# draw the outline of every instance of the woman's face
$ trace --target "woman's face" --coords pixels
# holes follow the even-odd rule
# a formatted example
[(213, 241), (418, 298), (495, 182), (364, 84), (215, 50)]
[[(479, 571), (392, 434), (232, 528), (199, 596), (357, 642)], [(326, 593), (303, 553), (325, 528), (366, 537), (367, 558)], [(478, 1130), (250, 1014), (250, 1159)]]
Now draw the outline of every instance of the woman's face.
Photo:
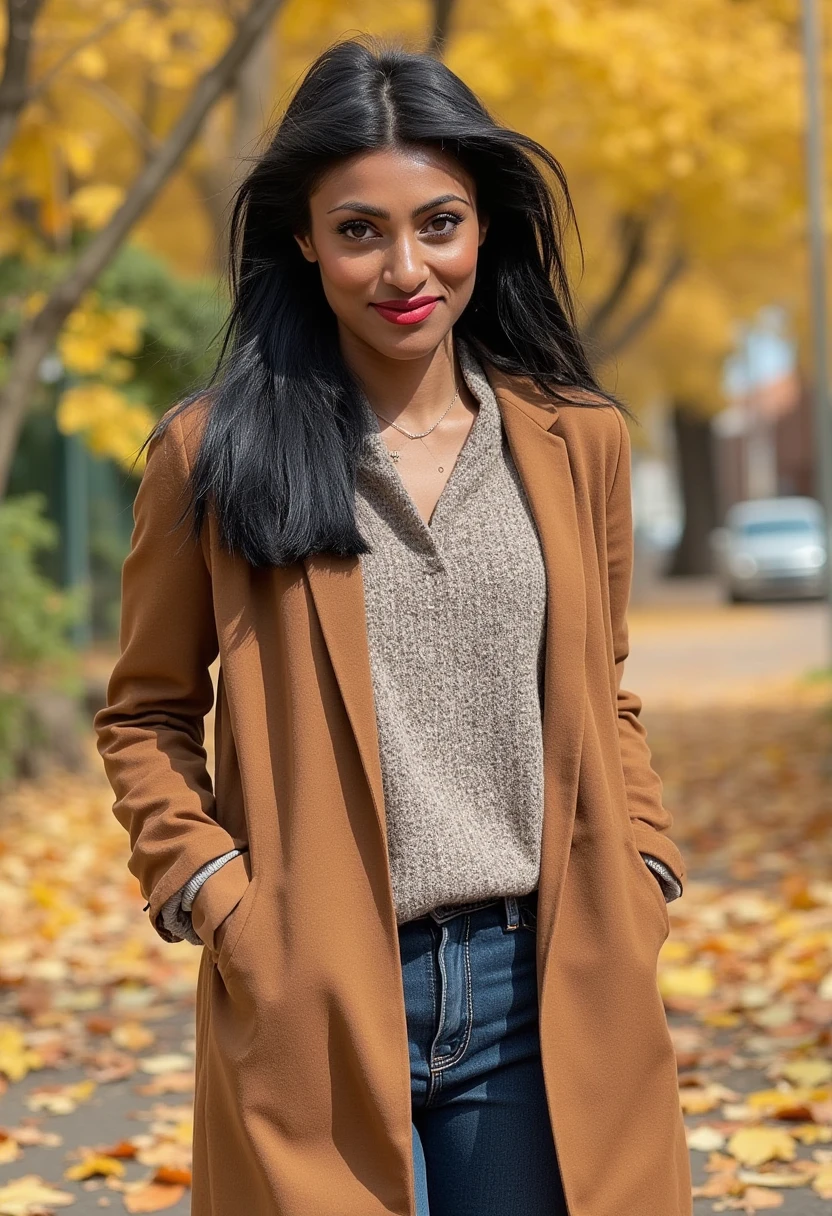
[(357, 154), (339, 163), (323, 179), (310, 197), (310, 232), (296, 237), (305, 258), (318, 264), (325, 296), (343, 331), (379, 353), (392, 358), (409, 359), (429, 354), (441, 343), (467, 305), (474, 289), (478, 250), (486, 234), (487, 220), (477, 214), (473, 181), (451, 157), (430, 147), (382, 150)]

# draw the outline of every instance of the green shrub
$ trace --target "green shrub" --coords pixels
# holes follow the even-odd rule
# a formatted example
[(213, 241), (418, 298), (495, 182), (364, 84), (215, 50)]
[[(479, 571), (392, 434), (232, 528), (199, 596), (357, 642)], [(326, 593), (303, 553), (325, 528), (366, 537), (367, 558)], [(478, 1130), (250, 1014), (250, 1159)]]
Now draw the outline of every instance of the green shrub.
[(62, 592), (39, 572), (37, 557), (57, 544), (57, 528), (43, 516), (45, 501), (40, 494), (28, 494), (0, 502), (0, 784), (8, 780), (16, 771), (18, 758), (31, 741), (36, 747), (38, 740), (28, 738), (34, 726), (29, 701), (38, 690), (53, 688), (74, 696), (80, 695), (81, 682), (69, 636), (70, 627), (81, 618), (84, 601), (83, 594)]

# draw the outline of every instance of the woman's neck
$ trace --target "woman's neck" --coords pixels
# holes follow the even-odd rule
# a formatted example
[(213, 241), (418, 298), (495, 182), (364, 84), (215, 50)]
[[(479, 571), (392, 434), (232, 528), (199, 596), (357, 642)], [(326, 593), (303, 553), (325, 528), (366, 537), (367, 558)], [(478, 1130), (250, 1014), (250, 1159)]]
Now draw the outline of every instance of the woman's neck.
[(457, 388), (462, 382), (451, 334), (430, 354), (414, 359), (397, 359), (383, 355), (343, 330), (340, 335), (341, 351), (350, 370), (362, 386), (372, 408), (389, 420), (396, 421), (413, 430), (425, 429), (435, 423), (438, 415), (452, 401)]

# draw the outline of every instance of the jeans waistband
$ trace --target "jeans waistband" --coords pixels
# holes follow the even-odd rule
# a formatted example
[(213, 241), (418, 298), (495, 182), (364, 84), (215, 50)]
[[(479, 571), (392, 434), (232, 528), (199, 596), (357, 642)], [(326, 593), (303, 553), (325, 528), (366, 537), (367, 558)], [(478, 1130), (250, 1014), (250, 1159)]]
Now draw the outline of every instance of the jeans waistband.
[(504, 913), (507, 928), (514, 929), (520, 925), (520, 905), (529, 906), (535, 912), (537, 900), (537, 890), (522, 896), (503, 896), (463, 904), (438, 906), (427, 913), (437, 923), (442, 924), (456, 917), (486, 908), (499, 905)]

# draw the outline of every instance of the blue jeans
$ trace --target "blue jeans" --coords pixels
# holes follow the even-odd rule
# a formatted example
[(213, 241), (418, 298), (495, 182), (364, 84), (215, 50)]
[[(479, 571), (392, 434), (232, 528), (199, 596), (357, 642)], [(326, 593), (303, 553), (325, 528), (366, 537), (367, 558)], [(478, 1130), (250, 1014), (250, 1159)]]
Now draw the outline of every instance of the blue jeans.
[(544, 1089), (540, 1052), (536, 965), (536, 895), (444, 908), (400, 925), (399, 933), (410, 1055), (414, 1160), (418, 1216), (567, 1216)]

